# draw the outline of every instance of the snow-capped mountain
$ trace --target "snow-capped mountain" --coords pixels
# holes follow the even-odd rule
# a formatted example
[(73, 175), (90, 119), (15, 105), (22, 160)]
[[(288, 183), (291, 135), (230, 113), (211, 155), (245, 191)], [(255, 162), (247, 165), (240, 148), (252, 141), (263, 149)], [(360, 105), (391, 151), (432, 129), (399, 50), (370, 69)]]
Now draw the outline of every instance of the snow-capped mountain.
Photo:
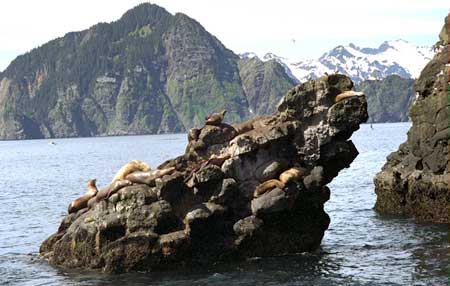
[[(361, 48), (353, 44), (345, 46), (338, 46), (326, 53), (317, 59), (311, 59), (300, 61), (280, 57), (270, 52), (259, 58), (264, 61), (272, 59), (276, 60), (289, 70), (288, 74), (292, 75), (301, 82), (324, 75), (326, 73), (330, 74), (336, 72), (348, 75), (355, 83), (359, 83), (365, 80), (372, 79), (380, 79), (392, 74), (396, 74), (404, 78), (417, 78), (425, 65), (433, 57), (433, 52), (431, 47), (427, 47), (417, 46), (404, 40), (385, 41), (377, 48)], [(253, 53), (244, 53), (241, 57), (249, 58), (257, 56)]]

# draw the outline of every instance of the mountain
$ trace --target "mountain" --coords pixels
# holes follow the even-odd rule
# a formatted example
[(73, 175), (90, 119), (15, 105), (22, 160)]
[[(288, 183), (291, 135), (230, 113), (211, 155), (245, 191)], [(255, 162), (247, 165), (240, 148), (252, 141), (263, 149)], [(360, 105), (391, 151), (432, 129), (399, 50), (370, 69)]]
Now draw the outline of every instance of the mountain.
[[(278, 56), (272, 53), (269, 53), (259, 58), (262, 59), (275, 59), (290, 69), (291, 74), (299, 81), (303, 82), (311, 78), (316, 78), (328, 73), (330, 74), (336, 72), (349, 76), (355, 83), (359, 83), (365, 80), (370, 80), (381, 79), (393, 74), (396, 74), (404, 78), (417, 78), (421, 70), (433, 56), (433, 52), (431, 47), (416, 46), (404, 40), (399, 39), (392, 41), (385, 41), (377, 48), (361, 48), (351, 43), (346, 46), (339, 45), (330, 51), (325, 53), (319, 59), (310, 59), (298, 61)], [(257, 56), (250, 53), (240, 55), (248, 57)]]
[(247, 97), (250, 113), (253, 115), (271, 114), (275, 112), (279, 102), (284, 94), (280, 94), (280, 91), (286, 91), (298, 83), (288, 73), (287, 75), (285, 68), (276, 61), (275, 60), (263, 61), (256, 57), (252, 58), (242, 59), (239, 62), (240, 75), (242, 82), (244, 91)]
[[(205, 115), (224, 108), (228, 110), (227, 121), (231, 122), (246, 119), (253, 113), (266, 112), (276, 107), (255, 108), (254, 98), (266, 102), (276, 102), (293, 83), (281, 65), (276, 62), (253, 65), (243, 64), (240, 58), (209, 33), (196, 21), (181, 13), (173, 15), (158, 6), (146, 3), (127, 11), (117, 22), (101, 23), (83, 31), (67, 33), (64, 37), (53, 40), (15, 59), (0, 75), (0, 139), (16, 139), (160, 133), (185, 131), (190, 127), (203, 125)], [(268, 80), (277, 82), (280, 89), (267, 87)], [(245, 67), (245, 71), (240, 70), (240, 66)], [(241, 81), (241, 75), (247, 79)]]
[(415, 98), (414, 85), (414, 79), (405, 79), (397, 75), (391, 75), (381, 80), (367, 80), (355, 86), (355, 90), (359, 90), (365, 92), (368, 105), (369, 118), (368, 122), (372, 123), (385, 122), (403, 122), (409, 120), (408, 113), (409, 108), (412, 104)]

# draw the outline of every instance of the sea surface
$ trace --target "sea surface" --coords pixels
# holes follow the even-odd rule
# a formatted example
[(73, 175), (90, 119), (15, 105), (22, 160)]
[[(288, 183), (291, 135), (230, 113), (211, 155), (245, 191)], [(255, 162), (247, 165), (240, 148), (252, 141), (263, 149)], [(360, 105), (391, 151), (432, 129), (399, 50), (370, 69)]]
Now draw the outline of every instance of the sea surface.
[(146, 274), (140, 273), (117, 275), (105, 275), (94, 272), (53, 268), (38, 258), (38, 250), (41, 242), (56, 230), (71, 200), (83, 193), (88, 179), (96, 177), (99, 187), (107, 184), (117, 170), (129, 160), (138, 159), (146, 161), (153, 167), (168, 159), (183, 153), (186, 142), (186, 134), (95, 138), (55, 139), (51, 145), (49, 140), (0, 141), (0, 285), (241, 285), (448, 285), (449, 257), (450, 250), (448, 225), (428, 224), (416, 224), (412, 219), (381, 216), (373, 210), (376, 197), (374, 193), (373, 178), (385, 162), (385, 157), (405, 140), (410, 123), (385, 124), (362, 125), (352, 138), (360, 153), (349, 169), (343, 170), (331, 184), (331, 199), (326, 204), (326, 210), (332, 221), (324, 237), (321, 248), (315, 253), (301, 254), (284, 257), (256, 258), (233, 264), (213, 265), (209, 268)]

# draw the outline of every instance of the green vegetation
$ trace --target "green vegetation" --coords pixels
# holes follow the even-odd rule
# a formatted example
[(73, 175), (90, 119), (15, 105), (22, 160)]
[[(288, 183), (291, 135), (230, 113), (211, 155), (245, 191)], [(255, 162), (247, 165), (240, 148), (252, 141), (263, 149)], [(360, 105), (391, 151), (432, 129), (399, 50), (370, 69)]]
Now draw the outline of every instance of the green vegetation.
[(402, 78), (396, 75), (392, 75), (380, 80), (368, 80), (355, 87), (355, 90), (363, 91), (366, 95), (368, 104), (369, 122), (399, 122), (408, 121), (408, 110), (412, 103), (415, 97), (414, 86), (414, 80)]
[[(0, 93), (7, 95), (0, 107), (0, 138), (12, 138), (59, 137), (178, 132), (202, 124), (206, 115), (224, 108), (228, 109), (227, 120), (236, 121), (249, 117), (247, 99), (242, 87), (237, 63), (238, 57), (226, 48), (197, 22), (183, 14), (172, 15), (162, 8), (149, 4), (142, 4), (125, 13), (121, 19), (112, 23), (100, 23), (85, 31), (69, 33), (44, 45), (16, 58), (0, 76), (0, 80), (6, 80)], [(33, 125), (33, 134), (27, 134), (26, 129), (29, 124)]]

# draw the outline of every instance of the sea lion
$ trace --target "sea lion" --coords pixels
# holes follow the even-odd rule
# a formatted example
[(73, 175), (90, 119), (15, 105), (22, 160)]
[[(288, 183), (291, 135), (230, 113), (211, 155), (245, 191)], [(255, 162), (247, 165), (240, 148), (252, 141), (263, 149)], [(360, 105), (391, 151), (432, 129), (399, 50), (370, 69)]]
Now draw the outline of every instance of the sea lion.
[(96, 186), (96, 179), (93, 179), (88, 181), (87, 186), (87, 190), (86, 194), (78, 198), (70, 203), (68, 209), (68, 213), (70, 214), (87, 207), (88, 206), (88, 202), (91, 198), (95, 197), (98, 192), (98, 190)]
[(223, 120), (226, 113), (226, 110), (223, 110), (219, 113), (214, 113), (209, 116), (205, 118), (205, 125), (217, 125), (221, 124)]
[(150, 186), (155, 186), (155, 180), (166, 175), (173, 173), (176, 169), (175, 167), (170, 167), (168, 168), (162, 169), (158, 169), (145, 172), (139, 171), (134, 172), (126, 176), (126, 180), (128, 180), (133, 183), (144, 184), (146, 184)]
[(112, 181), (112, 182), (121, 180), (125, 179), (127, 175), (136, 171), (148, 171), (150, 170), (150, 166), (146, 163), (142, 161), (136, 160), (132, 160), (123, 166), (117, 173), (114, 177)]
[(189, 128), (188, 135), (188, 142), (195, 141), (197, 141), (200, 134), (201, 130), (196, 128), (191, 128), (190, 130)]
[(257, 129), (267, 127), (268, 123), (273, 117), (274, 116), (260, 116), (250, 120), (232, 125), (232, 126), (236, 131), (236, 136), (242, 134), (246, 133), (255, 129)]
[(110, 189), (109, 190), (107, 194), (106, 198), (108, 198), (113, 194), (115, 193), (122, 188), (126, 186), (128, 186), (132, 184), (133, 183), (128, 180), (124, 179), (125, 180), (115, 181), (114, 183)]
[(231, 158), (231, 156), (230, 154), (216, 155), (213, 154), (204, 164), (204, 166), (209, 165), (215, 165), (221, 167), (224, 162), (225, 161), (230, 158)]
[(189, 174), (184, 180), (187, 186), (191, 188), (195, 185), (195, 180), (194, 182), (195, 177), (194, 174), (199, 171), (205, 167), (209, 165), (215, 165), (219, 167), (221, 167), (224, 162), (225, 161), (230, 158), (231, 158), (231, 155), (227, 154), (219, 155), (212, 154), (208, 160), (204, 160), (202, 161), (198, 164), (193, 167), (191, 172)]
[(339, 102), (346, 98), (353, 97), (364, 96), (364, 94), (363, 92), (359, 92), (353, 91), (349, 90), (351, 91), (346, 91), (336, 96), (335, 101), (335, 102)]
[(279, 180), (275, 179), (271, 179), (269, 180), (264, 182), (256, 187), (256, 189), (254, 192), (254, 197), (258, 197), (263, 194), (275, 188), (283, 189), (284, 187), (284, 183), (283, 183)]
[(87, 206), (90, 208), (97, 203), (103, 200), (108, 198), (111, 194), (116, 192), (120, 189), (126, 186), (128, 186), (132, 184), (130, 181), (126, 180), (118, 180), (120, 181), (115, 181), (100, 189), (97, 194), (88, 201)]
[(298, 167), (294, 167), (287, 170), (280, 174), (279, 179), (283, 184), (285, 184), (290, 181), (293, 180), (297, 180), (303, 177), (307, 174), (307, 169)]

